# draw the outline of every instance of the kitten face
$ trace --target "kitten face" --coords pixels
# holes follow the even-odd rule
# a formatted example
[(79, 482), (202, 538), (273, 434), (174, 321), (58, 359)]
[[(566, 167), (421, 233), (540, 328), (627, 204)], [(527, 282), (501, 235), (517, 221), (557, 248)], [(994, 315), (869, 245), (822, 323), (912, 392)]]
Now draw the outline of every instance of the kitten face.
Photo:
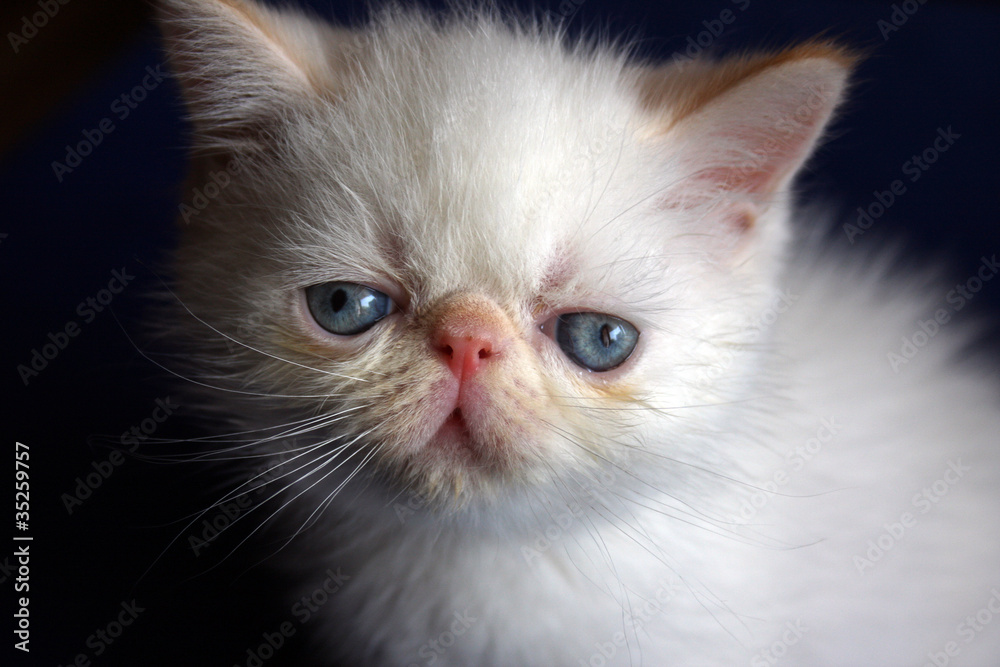
[[(589, 183), (579, 174), (562, 174), (561, 157), (533, 168), (548, 175), (524, 178), (524, 143), (467, 162), (483, 183), (468, 183), (468, 174), (446, 169), (445, 154), (458, 152), (466, 138), (460, 129), (449, 137), (433, 122), (421, 131), (438, 134), (442, 162), (417, 175), (403, 158), (369, 169), (392, 146), (343, 146), (337, 141), (290, 148), (280, 161), (290, 178), (321, 163), (322, 176), (291, 192), (256, 183), (254, 200), (266, 199), (256, 220), (236, 223), (269, 230), (241, 238), (233, 249), (231, 222), (188, 250), (231, 260), (240, 275), (230, 316), (238, 321), (267, 303), (266, 325), (242, 341), (296, 366), (243, 349), (245, 370), (277, 394), (331, 397), (301, 401), (297, 409), (351, 410), (333, 429), (340, 439), (376, 450), (375, 461), (427, 497), (463, 489), (495, 493), (497, 484), (544, 479), (552, 466), (585, 468), (613, 454), (605, 431), (617, 405), (627, 410), (642, 398), (642, 371), (648, 344), (661, 345), (651, 314), (675, 309), (678, 297), (662, 287), (670, 267), (656, 259), (645, 261), (660, 236), (644, 229), (640, 215), (609, 226), (608, 219), (631, 203), (633, 194), (599, 167), (613, 155), (589, 155), (579, 146), (578, 170), (599, 176)], [(556, 316), (580, 311), (611, 314), (640, 329), (636, 348), (621, 365), (603, 372), (590, 371), (569, 357), (556, 340)], [(390, 311), (363, 332), (342, 336), (325, 329), (309, 306), (307, 290), (332, 283), (367, 288), (391, 299)], [(220, 267), (220, 272), (198, 278), (212, 284), (231, 283), (233, 269)], [(458, 351), (470, 335), (489, 350)], [(633, 242), (615, 242), (631, 221)], [(455, 360), (461, 354), (474, 356), (474, 369)], [(601, 202), (595, 184), (610, 189)], [(243, 264), (240, 255), (259, 258)], [(341, 174), (363, 176), (350, 181)]]
[[(363, 38), (242, 5), (179, 2), (167, 39), (193, 111), (197, 136), (211, 149), (199, 172), (207, 175), (238, 158), (242, 168), (186, 231), (178, 265), (181, 297), (194, 313), (240, 345), (218, 371), (236, 384), (267, 396), (261, 408), (285, 414), (331, 416), (327, 429), (314, 435), (427, 498), (493, 497), (573, 471), (582, 472), (668, 450), (677, 419), (672, 410), (727, 398), (743, 361), (704, 381), (704, 371), (741, 346), (769, 285), (784, 234), (784, 186), (826, 120), (843, 84), (844, 68), (826, 63), (824, 106), (777, 150), (766, 151), (746, 185), (729, 165), (763, 140), (740, 125), (802, 105), (802, 78), (816, 79), (816, 68), (785, 67), (762, 86), (788, 89), (764, 110), (747, 109), (738, 85), (762, 66), (731, 67), (730, 80), (711, 80), (720, 101), (693, 112), (659, 74), (651, 90), (647, 71), (608, 54), (566, 51), (552, 39), (513, 32), (485, 18), (438, 27), (418, 15), (391, 15)], [(215, 80), (216, 99), (203, 98), (196, 83)], [(264, 32), (272, 39), (240, 52)]]

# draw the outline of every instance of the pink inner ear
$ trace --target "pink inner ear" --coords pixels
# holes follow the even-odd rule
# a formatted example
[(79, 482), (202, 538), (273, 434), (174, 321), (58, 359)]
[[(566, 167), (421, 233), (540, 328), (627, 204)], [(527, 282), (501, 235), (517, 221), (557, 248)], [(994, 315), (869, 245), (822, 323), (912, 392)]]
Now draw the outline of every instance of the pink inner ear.
[[(715, 164), (697, 172), (695, 179), (707, 181), (716, 187), (731, 191), (766, 196), (775, 191), (804, 161), (817, 138), (831, 111), (832, 92), (809, 88), (806, 95), (792, 95), (787, 99), (770, 101), (773, 107), (770, 111), (738, 121), (727, 127), (725, 118), (717, 120), (722, 126), (717, 130), (707, 132), (704, 141), (717, 143), (725, 148), (719, 152), (721, 157), (728, 153), (727, 164)], [(755, 125), (748, 124), (746, 120), (755, 121)]]
[(662, 148), (673, 156), (675, 168), (683, 177), (674, 181), (661, 204), (664, 208), (685, 209), (708, 207), (714, 216), (730, 217), (735, 228), (745, 229), (752, 226), (757, 207), (764, 207), (789, 181), (811, 151), (842, 92), (851, 63), (850, 55), (830, 45), (810, 44), (771, 56), (704, 64), (696, 78), (667, 69), (655, 71), (656, 77), (681, 77), (675, 85), (652, 87), (663, 94), (647, 98), (647, 105), (656, 103), (665, 120)]
[(660, 209), (690, 209), (708, 206), (713, 210), (713, 217), (728, 228), (741, 233), (754, 227), (758, 211), (791, 177), (807, 156), (830, 112), (830, 102), (814, 106), (801, 96), (794, 96), (788, 100), (763, 100), (773, 104), (767, 112), (747, 110), (746, 116), (734, 118), (734, 109), (724, 109), (723, 113), (711, 114), (696, 126), (680, 151), (680, 166), (689, 172), (660, 203)]
[(746, 147), (746, 151), (733, 156), (731, 165), (709, 167), (698, 171), (692, 175), (695, 180), (702, 181), (711, 188), (737, 193), (747, 193), (753, 195), (766, 195), (775, 190), (780, 182), (799, 162), (808, 144), (806, 137), (793, 135), (779, 136), (777, 131), (769, 133), (750, 131), (745, 137), (734, 133), (720, 138), (727, 143)]

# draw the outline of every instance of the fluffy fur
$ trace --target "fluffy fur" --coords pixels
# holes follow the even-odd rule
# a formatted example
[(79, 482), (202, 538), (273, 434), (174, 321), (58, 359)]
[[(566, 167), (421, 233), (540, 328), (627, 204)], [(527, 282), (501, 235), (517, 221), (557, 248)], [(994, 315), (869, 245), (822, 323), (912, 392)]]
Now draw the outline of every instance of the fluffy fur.
[[(323, 606), (315, 635), (324, 663), (399, 665), (921, 664), (955, 640), (965, 664), (986, 664), (1000, 653), (1000, 620), (967, 637), (959, 625), (991, 602), (1000, 613), (1000, 456), (996, 382), (954, 361), (963, 332), (947, 325), (906, 366), (893, 370), (886, 358), (941, 305), (938, 287), (904, 282), (800, 244), (790, 254), (790, 181), (817, 142), (844, 90), (854, 56), (821, 41), (778, 53), (660, 67), (633, 62), (620, 48), (562, 41), (557, 29), (475, 12), (442, 20), (413, 11), (386, 11), (359, 33), (238, 0), (169, 0), (161, 5), (166, 46), (190, 110), (196, 146), (176, 266), (178, 306), (169, 319), (188, 349), (208, 407), (259, 438), (238, 449), (248, 460), (231, 494), (263, 488), (260, 518), (272, 516), (294, 540), (280, 556), (309, 591), (337, 567), (350, 579)], [(559, 312), (611, 312), (642, 332), (633, 357), (612, 372), (592, 373), (575, 366), (548, 335), (544, 324)], [(365, 284), (389, 294), (399, 309), (359, 337), (336, 337), (312, 323), (301, 292), (308, 286), (335, 280)], [(474, 398), (454, 398), (454, 379), (431, 343), (440, 328), (472, 322), (491, 331), (504, 350), (471, 384)], [(463, 447), (438, 446), (436, 432), (459, 402)]]

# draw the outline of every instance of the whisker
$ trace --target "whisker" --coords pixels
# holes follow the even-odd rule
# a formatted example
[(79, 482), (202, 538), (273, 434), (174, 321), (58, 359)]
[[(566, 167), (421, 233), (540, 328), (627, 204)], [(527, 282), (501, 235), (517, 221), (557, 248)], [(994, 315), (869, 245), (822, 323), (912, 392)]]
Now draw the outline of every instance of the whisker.
[(348, 379), (359, 382), (370, 382), (370, 380), (366, 380), (348, 375), (341, 374), (316, 368), (260, 350), (248, 344), (238, 340), (218, 329), (197, 315), (173, 292), (168, 285), (164, 282), (163, 287), (192, 318), (212, 331), (227, 340), (266, 357), (307, 370), (342, 379)]
[(112, 316), (122, 330), (128, 341), (139, 354), (145, 359), (162, 370), (178, 378), (195, 385), (217, 391), (266, 398), (302, 398), (311, 399), (326, 398), (327, 394), (315, 395), (294, 395), (254, 392), (206, 384), (185, 376), (169, 368), (155, 360), (138, 346), (112, 311)]
[[(214, 569), (230, 558), (245, 543), (279, 513), (298, 498), (334, 473), (349, 460), (363, 449), (358, 448), (328, 472), (287, 500), (259, 524), (234, 547), (228, 554), (209, 570)], [(295, 484), (314, 474), (336, 459), (339, 454), (343, 449), (352, 445), (374, 429), (370, 429), (356, 437), (348, 443), (339, 447), (333, 454), (327, 456), (325, 461), (312, 470), (249, 510), (248, 512), (237, 517), (227, 528), (235, 524), (240, 520), (279, 495), (283, 494)]]
[[(580, 442), (572, 436), (549, 422), (544, 422), (556, 433), (567, 441), (646, 487), (678, 503), (684, 507), (676, 507), (667, 505), (653, 498), (639, 494), (640, 496), (662, 505), (666, 508), (661, 510), (651, 507), (646, 508), (677, 521), (729, 539), (736, 539), (736, 535), (719, 532), (714, 529), (719, 528), (718, 522), (723, 520), (708, 515), (693, 507), (685, 501), (673, 495), (655, 487), (605, 456)], [(699, 522), (707, 523), (707, 526)]]
[[(234, 456), (213, 456), (222, 453), (231, 453), (241, 449), (257, 447), (265, 443), (272, 442), (280, 439), (293, 438), (314, 432), (346, 419), (345, 413), (367, 408), (371, 406), (359, 406), (331, 415), (324, 415), (316, 419), (313, 423), (258, 440), (250, 441), (238, 446), (211, 450), (200, 455), (181, 459), (184, 463), (202, 460), (220, 461), (249, 460), (259, 458), (273, 457), (275, 452), (263, 452), (255, 454), (245, 454)], [(312, 447), (312, 445), (284, 450), (281, 453), (289, 453)], [(173, 456), (179, 457), (187, 455), (178, 454)]]
[[(140, 460), (163, 463), (191, 462), (203, 460), (239, 460), (243, 458), (255, 458), (274, 455), (268, 454), (235, 456), (230, 458), (211, 458), (214, 454), (234, 452), (243, 449), (250, 448), (285, 438), (303, 435), (318, 430), (344, 418), (336, 415), (317, 415), (308, 418), (275, 426), (219, 436), (212, 436), (184, 439), (148, 439), (155, 444), (187, 444), (202, 442), (214, 444), (243, 443), (233, 446), (201, 451), (197, 454), (179, 453), (173, 454), (137, 455)], [(261, 438), (245, 438), (239, 439), (232, 436), (287, 427), (287, 430)]]
[[(298, 458), (337, 441), (343, 436), (333, 436), (335, 437), (301, 448), (299, 453), (287, 460), (278, 462), (250, 478), (237, 487), (228, 491), (226, 495), (208, 508), (209, 510), (239, 495), (238, 491), (242, 488), (250, 485), (258, 479), (270, 474)], [(263, 489), (268, 485), (291, 475), (323, 458), (330, 459), (336, 458), (343, 450), (349, 447), (351, 443), (336, 446), (332, 451), (324, 453), (294, 469), (288, 470), (258, 485), (253, 486), (251, 490)], [(275, 498), (292, 486), (294, 483), (287, 485), (256, 505), (251, 511)]]
[(326, 497), (310, 514), (290, 538), (289, 537), (282, 549), (286, 546), (303, 531), (315, 523), (326, 508), (339, 493), (382, 448), (383, 444), (379, 443), (362, 459), (351, 473), (332, 491)]

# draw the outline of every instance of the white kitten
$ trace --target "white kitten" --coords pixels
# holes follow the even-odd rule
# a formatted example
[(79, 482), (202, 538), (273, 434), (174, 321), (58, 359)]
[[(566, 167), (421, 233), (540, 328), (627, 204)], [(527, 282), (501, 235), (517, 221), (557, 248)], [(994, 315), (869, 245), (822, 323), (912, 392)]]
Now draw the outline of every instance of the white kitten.
[[(247, 466), (233, 492), (265, 488), (259, 513), (298, 535), (280, 556), (311, 592), (327, 571), (340, 577), (310, 623), (324, 663), (415, 665), (995, 664), (1000, 651), (1000, 419), (995, 378), (951, 360), (964, 341), (942, 289), (928, 279), (917, 287), (801, 244), (789, 255), (790, 181), (815, 145), (843, 93), (854, 56), (836, 45), (818, 41), (776, 53), (658, 67), (632, 62), (620, 50), (582, 44), (566, 47), (554, 31), (511, 23), (483, 12), (439, 21), (417, 12), (389, 11), (360, 33), (239, 0), (168, 0), (162, 11), (167, 48), (190, 110), (197, 147), (176, 267), (179, 299), (199, 321), (178, 310), (175, 324), (202, 381), (217, 387), (204, 402), (245, 429), (263, 429), (252, 453), (271, 453), (264, 468)], [(995, 258), (986, 257), (983, 275), (996, 273)]]

